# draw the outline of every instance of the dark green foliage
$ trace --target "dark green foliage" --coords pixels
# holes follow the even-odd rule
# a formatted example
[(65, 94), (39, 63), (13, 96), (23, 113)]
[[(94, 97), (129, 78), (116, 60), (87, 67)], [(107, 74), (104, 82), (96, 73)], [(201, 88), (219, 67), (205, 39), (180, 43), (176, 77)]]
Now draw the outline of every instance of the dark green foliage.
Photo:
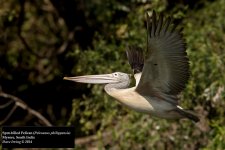
[[(208, 150), (215, 149), (225, 149), (225, 108), (225, 35), (225, 0), (217, 0), (210, 2), (203, 2), (191, 9), (186, 5), (178, 5), (172, 8), (167, 8), (166, 1), (155, 0), (150, 2), (135, 0), (128, 2), (121, 2), (116, 0), (76, 1), (71, 2), (76, 4), (75, 8), (71, 7), (70, 2), (57, 3), (53, 1), (19, 1), (11, 0), (0, 3), (0, 85), (4, 91), (20, 97), (33, 108), (38, 110), (50, 120), (54, 125), (71, 125), (75, 126), (77, 138), (94, 135), (94, 139), (83, 145), (78, 145), (76, 149), (83, 149), (93, 147), (101, 149), (200, 149)], [(185, 108), (194, 110), (202, 120), (197, 125), (187, 120), (174, 121), (155, 118), (149, 115), (138, 113), (128, 109), (119, 104), (105, 93), (102, 85), (87, 85), (62, 81), (63, 76), (75, 76), (80, 75), (109, 73), (117, 71), (132, 73), (126, 57), (125, 51), (127, 46), (136, 44), (146, 50), (146, 9), (151, 13), (153, 8), (157, 12), (163, 12), (165, 16), (173, 14), (175, 23), (179, 23), (184, 27), (183, 34), (187, 44), (187, 52), (190, 60), (191, 76), (185, 91), (181, 95), (181, 105)], [(5, 123), (9, 125), (35, 125), (38, 123), (26, 117), (16, 117)], [(74, 13), (72, 16), (67, 14)]]

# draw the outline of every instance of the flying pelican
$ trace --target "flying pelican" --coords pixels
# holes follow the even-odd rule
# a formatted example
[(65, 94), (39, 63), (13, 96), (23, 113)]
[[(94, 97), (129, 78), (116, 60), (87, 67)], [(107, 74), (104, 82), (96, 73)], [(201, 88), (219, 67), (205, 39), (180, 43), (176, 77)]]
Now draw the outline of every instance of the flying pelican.
[(65, 80), (68, 80), (82, 83), (101, 84), (106, 84), (104, 88), (107, 94), (115, 98), (120, 103), (136, 111), (146, 113), (158, 117), (168, 119), (173, 119), (188, 118), (198, 123), (199, 118), (189, 111), (184, 109), (178, 105), (178, 94), (184, 89), (189, 77), (189, 64), (185, 47), (185, 43), (180, 30), (176, 29), (172, 22), (170, 17), (164, 18), (161, 13), (158, 18), (154, 10), (151, 16), (147, 12), (147, 53), (145, 57), (142, 49), (136, 46), (130, 46), (126, 51), (129, 63), (134, 73), (134, 77), (136, 81), (136, 86), (129, 88), (130, 80), (130, 75), (122, 72), (116, 72), (111, 74), (91, 75), (72, 77), (64, 77)]

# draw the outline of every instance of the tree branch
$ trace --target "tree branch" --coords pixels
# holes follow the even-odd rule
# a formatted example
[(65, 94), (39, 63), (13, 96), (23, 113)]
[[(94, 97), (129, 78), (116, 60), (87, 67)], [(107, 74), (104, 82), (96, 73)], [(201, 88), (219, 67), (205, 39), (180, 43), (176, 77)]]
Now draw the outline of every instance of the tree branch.
[(14, 102), (12, 101), (14, 100), (11, 100), (7, 102), (4, 104), (0, 105), (0, 109), (3, 109), (7, 107)]
[(13, 114), (17, 107), (15, 104), (14, 106), (10, 111), (6, 117), (2, 120), (0, 121), (0, 125), (4, 124), (11, 116)]
[[(52, 124), (42, 115), (37, 111), (31, 108), (22, 100), (15, 96), (5, 93), (2, 91), (0, 91), (0, 97), (2, 97), (8, 99), (10, 100), (8, 101), (14, 101), (15, 105), (8, 115), (1, 121), (0, 120), (0, 124), (2, 124), (8, 120), (13, 113), (17, 107), (19, 107), (27, 111), (29, 112), (27, 113), (29, 113), (36, 117), (44, 124), (47, 126), (52, 126)], [(6, 106), (6, 104), (3, 105)]]

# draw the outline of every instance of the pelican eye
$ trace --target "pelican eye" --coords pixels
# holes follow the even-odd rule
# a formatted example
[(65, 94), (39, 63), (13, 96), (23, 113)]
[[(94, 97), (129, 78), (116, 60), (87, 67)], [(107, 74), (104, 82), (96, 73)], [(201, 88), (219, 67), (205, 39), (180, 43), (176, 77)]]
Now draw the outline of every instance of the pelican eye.
[(117, 77), (118, 77), (118, 73), (114, 73), (114, 76)]

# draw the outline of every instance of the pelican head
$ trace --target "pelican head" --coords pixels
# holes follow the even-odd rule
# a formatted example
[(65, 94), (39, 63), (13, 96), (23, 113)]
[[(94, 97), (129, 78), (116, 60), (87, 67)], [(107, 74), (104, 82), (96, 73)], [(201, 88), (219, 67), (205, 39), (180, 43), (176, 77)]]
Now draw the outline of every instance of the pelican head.
[(114, 72), (116, 73), (109, 74), (93, 75), (78, 76), (74, 77), (64, 77), (64, 80), (68, 80), (81, 83), (99, 84), (112, 84), (127, 83), (129, 86), (130, 80), (130, 75), (125, 73), (119, 72)]

